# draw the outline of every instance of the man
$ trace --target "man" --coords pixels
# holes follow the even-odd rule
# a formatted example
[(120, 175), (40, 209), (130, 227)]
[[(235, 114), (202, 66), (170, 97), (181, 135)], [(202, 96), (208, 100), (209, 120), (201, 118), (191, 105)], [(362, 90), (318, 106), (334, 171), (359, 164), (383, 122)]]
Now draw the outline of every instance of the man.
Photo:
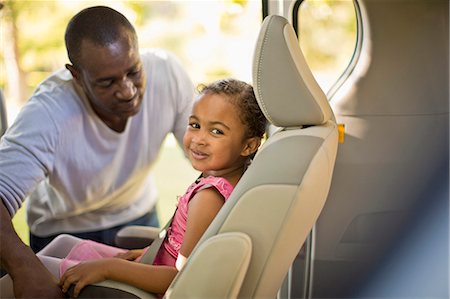
[(39, 296), (38, 288), (35, 293), (27, 288), (43, 287), (42, 297), (61, 296), (52, 277), (27, 247), (22, 243), (13, 230), (10, 220), (24, 200), (28, 198), (27, 219), (30, 230), (30, 245), (36, 253), (60, 233), (67, 233), (113, 245), (114, 234), (123, 226), (133, 224), (158, 225), (155, 211), (156, 193), (151, 172), (151, 167), (167, 134), (173, 133), (181, 145), (193, 99), (193, 87), (191, 81), (175, 59), (170, 54), (160, 51), (149, 51), (140, 54), (135, 29), (123, 15), (108, 7), (91, 7), (80, 12), (71, 19), (66, 30), (65, 41), (70, 63), (62, 70), (47, 78), (37, 89), (0, 142), (0, 183), (1, 249), (2, 268), (6, 269), (13, 279), (16, 297)]

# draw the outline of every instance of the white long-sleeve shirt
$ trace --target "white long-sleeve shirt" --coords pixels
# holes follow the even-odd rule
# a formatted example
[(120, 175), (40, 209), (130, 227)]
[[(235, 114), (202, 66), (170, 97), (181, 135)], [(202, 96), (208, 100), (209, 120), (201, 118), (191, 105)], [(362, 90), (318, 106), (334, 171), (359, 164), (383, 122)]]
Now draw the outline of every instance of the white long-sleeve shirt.
[(173, 132), (180, 145), (187, 125), (193, 98), (193, 86), (187, 75), (173, 56), (160, 50), (149, 50), (142, 53), (142, 60), (147, 77), (146, 90), (140, 111), (128, 120), (125, 131), (117, 133), (104, 124), (94, 112), (80, 89), (76, 87), (70, 72), (63, 70), (56, 72), (41, 84), (19, 114), (16, 120), (0, 141), (0, 195), (12, 216), (27, 197), (27, 222), (32, 233), (42, 237), (62, 232), (83, 232), (100, 230), (130, 221), (145, 214), (154, 208), (157, 196), (151, 170), (166, 135)]

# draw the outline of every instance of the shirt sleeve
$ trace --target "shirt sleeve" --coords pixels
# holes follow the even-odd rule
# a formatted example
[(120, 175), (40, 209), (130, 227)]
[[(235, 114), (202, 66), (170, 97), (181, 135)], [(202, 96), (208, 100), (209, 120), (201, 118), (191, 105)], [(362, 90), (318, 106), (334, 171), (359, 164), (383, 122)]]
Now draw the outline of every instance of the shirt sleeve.
[(31, 99), (24, 107), (17, 117), (15, 121), (0, 141), (0, 197), (12, 217), (15, 214), (28, 194), (32, 192), (37, 184), (44, 179), (52, 167), (56, 136), (56, 127), (46, 108)]
[(176, 85), (175, 94), (176, 110), (177, 114), (172, 132), (180, 145), (184, 144), (183, 143), (183, 137), (187, 127), (189, 117), (192, 111), (193, 102), (194, 98), (194, 87), (192, 82), (190, 78), (187, 73), (176, 58), (176, 57), (171, 54), (168, 54), (173, 77), (175, 81), (175, 87)]

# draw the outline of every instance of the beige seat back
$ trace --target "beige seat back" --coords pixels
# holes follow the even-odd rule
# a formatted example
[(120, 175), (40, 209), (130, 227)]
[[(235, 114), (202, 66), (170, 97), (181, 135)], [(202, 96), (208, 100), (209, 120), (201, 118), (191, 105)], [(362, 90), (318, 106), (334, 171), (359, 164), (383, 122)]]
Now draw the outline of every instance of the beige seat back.
[[(290, 24), (283, 17), (272, 15), (264, 20), (256, 46), (253, 65), (253, 81), (258, 101), (270, 123), (279, 128), (260, 148), (253, 162), (238, 184), (230, 197), (202, 238), (185, 266), (174, 281), (166, 294), (166, 298), (274, 298), (290, 266), (316, 221), (326, 200), (331, 181), (338, 143), (338, 132), (332, 111), (324, 94), (314, 79), (299, 48), (296, 36)], [(214, 240), (214, 244), (210, 246), (210, 240)]]

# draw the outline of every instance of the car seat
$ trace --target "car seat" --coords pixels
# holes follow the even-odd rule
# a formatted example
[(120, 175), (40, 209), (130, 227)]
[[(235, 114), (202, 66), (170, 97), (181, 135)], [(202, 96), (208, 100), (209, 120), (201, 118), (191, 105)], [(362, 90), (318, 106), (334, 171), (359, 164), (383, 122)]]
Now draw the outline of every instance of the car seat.
[[(280, 16), (270, 15), (263, 22), (255, 49), (253, 64), (253, 83), (258, 102), (269, 122), (277, 128), (267, 139), (260, 148), (252, 163), (239, 182), (230, 197), (202, 237), (181, 271), (177, 275), (166, 293), (164, 298), (275, 298), (277, 293), (290, 266), (316, 221), (326, 200), (331, 181), (338, 144), (338, 132), (333, 113), (324, 94), (315, 80), (302, 54), (294, 31), (286, 19)], [(105, 281), (95, 287), (89, 286), (81, 292), (80, 297), (152, 298), (156, 296), (117, 282)], [(100, 285), (122, 289), (114, 293), (100, 293)]]
[(6, 106), (2, 90), (0, 88), (0, 137), (4, 134), (7, 128), (7, 121)]

